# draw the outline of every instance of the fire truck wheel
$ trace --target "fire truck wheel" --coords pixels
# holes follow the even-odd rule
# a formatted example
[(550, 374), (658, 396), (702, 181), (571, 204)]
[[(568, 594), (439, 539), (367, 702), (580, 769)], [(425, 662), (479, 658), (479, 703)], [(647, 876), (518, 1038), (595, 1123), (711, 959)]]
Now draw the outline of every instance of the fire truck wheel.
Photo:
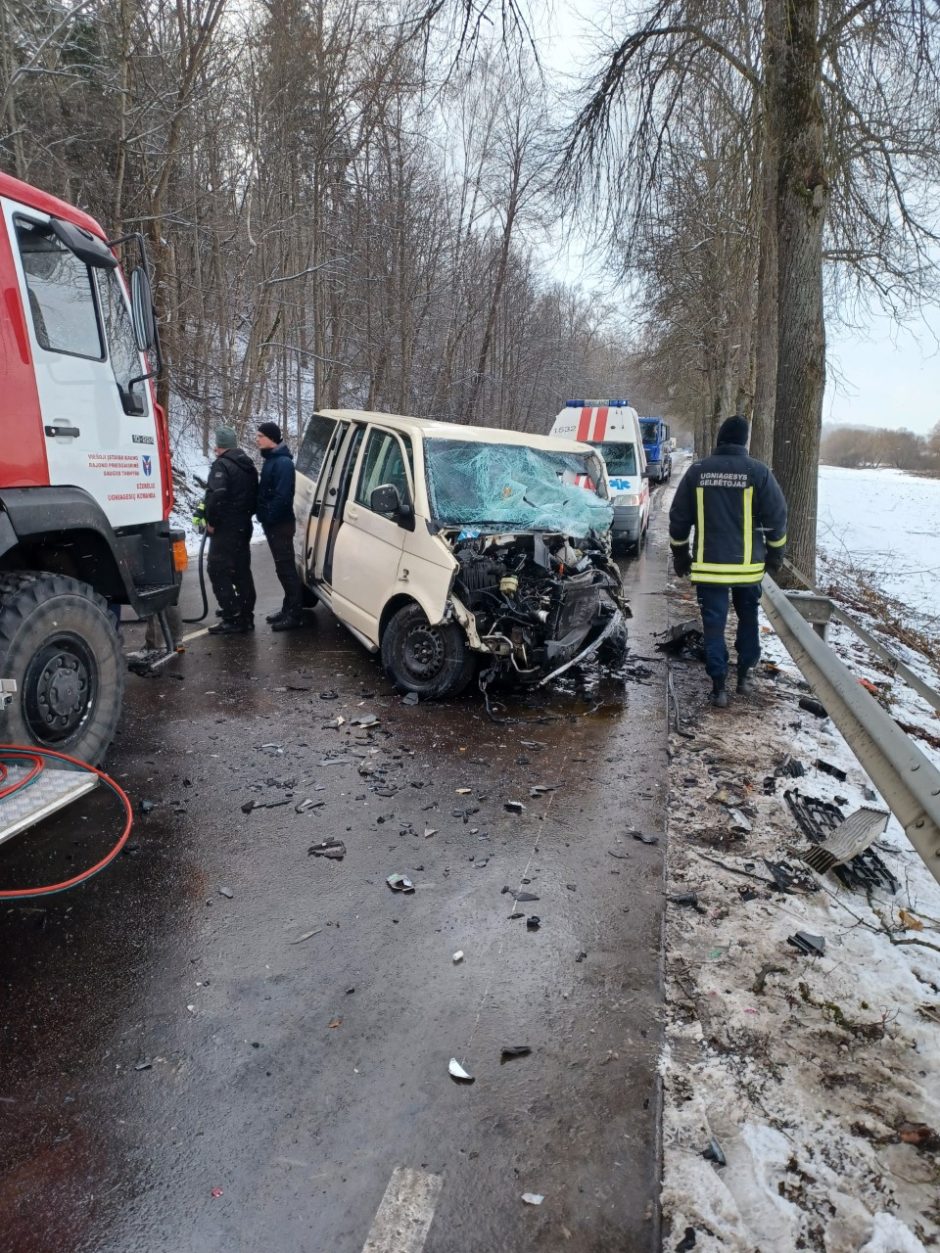
[(120, 716), (126, 671), (117, 632), (104, 600), (86, 584), (65, 576), (40, 572), (0, 574), (0, 677), (14, 679), (18, 687), (14, 700), (0, 720), (4, 740), (64, 751), (92, 764), (99, 764), (115, 734)]

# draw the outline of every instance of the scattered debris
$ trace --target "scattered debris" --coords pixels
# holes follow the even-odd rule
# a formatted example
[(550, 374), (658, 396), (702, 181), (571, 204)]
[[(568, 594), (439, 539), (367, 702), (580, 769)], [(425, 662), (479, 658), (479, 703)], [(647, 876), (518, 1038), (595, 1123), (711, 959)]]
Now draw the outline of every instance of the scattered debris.
[(638, 831), (632, 831), (630, 834), (633, 839), (646, 845), (654, 846), (659, 844), (659, 837), (645, 834)]
[(687, 906), (696, 910), (700, 914), (704, 915), (708, 912), (698, 899), (697, 893), (692, 892), (683, 894), (669, 896), (668, 899), (671, 903), (682, 906)]
[(220, 1187), (213, 1187), (211, 1190), (211, 1196), (216, 1199), (223, 1196), (223, 1189)]
[(528, 930), (538, 930), (541, 925), (541, 921), (540, 917), (536, 915), (532, 915), (526, 919), (526, 926)]
[(282, 745), (270, 742), (260, 745), (260, 750), (274, 756), (282, 756), (284, 753), (284, 749)]
[(794, 778), (803, 777), (806, 773), (805, 768), (799, 760), (787, 755), (776, 769), (776, 773), (781, 776), (786, 775)]
[(526, 1193), (522, 1194), (522, 1201), (528, 1205), (539, 1206), (544, 1202), (544, 1194)]
[(157, 802), (147, 799), (142, 799), (139, 804), (139, 810), (142, 815), (149, 815), (157, 806)]
[(505, 885), (501, 890), (501, 894), (510, 894), (517, 903), (521, 902), (526, 903), (534, 902), (540, 899), (538, 895), (526, 891), (522, 889), (513, 889)]
[(559, 785), (547, 785), (537, 784), (530, 787), (530, 797), (536, 798), (548, 793), (558, 790)]
[(312, 809), (321, 807), (325, 805), (325, 800), (316, 800), (312, 798), (306, 798), (295, 806), (295, 812), (299, 814), (310, 811)]
[(328, 1024), (328, 1029), (336, 1029), (342, 1026), (343, 1021), (342, 1017), (334, 1017)]
[(719, 1143), (713, 1136), (707, 1147), (702, 1153), (702, 1157), (713, 1162), (719, 1167), (723, 1167), (727, 1165), (727, 1161)]
[(940, 1138), (934, 1130), (926, 1124), (922, 1123), (902, 1122), (898, 1129), (898, 1137), (902, 1142), (921, 1148), (933, 1150), (940, 1146)]
[(693, 1227), (687, 1225), (683, 1236), (679, 1243), (675, 1246), (675, 1253), (690, 1253), (696, 1246), (696, 1234)]
[(798, 931), (793, 935), (787, 937), (787, 943), (796, 948), (807, 956), (823, 956), (825, 949), (825, 938), (802, 931)]
[(867, 890), (874, 887), (882, 887), (892, 892), (898, 891), (899, 883), (880, 857), (869, 847), (885, 828), (888, 818), (887, 812), (862, 807), (847, 819), (837, 805), (792, 789), (784, 793), (784, 798), (799, 827), (811, 843), (824, 846), (817, 855), (804, 854), (802, 858), (821, 873), (831, 870), (843, 885), (851, 890)]
[(505, 1062), (512, 1059), (530, 1055), (532, 1051), (531, 1046), (521, 1045), (505, 1046), (501, 1049), (501, 1063)]
[(346, 854), (346, 847), (344, 842), (331, 837), (318, 844), (310, 846), (308, 850), (308, 855), (336, 860), (342, 860)]
[(321, 933), (322, 928), (316, 928), (318, 929), (308, 931), (289, 942), (293, 945), (299, 944)]
[(459, 950), (453, 954), (452, 959), (453, 964), (459, 964), (463, 962), (465, 956), (463, 950)]
[(387, 884), (393, 891), (408, 894), (414, 893), (414, 884), (410, 879), (401, 874), (396, 873), (388, 876), (386, 880)]
[(771, 974), (780, 973), (786, 973), (785, 967), (769, 963), (764, 963), (761, 967), (756, 977), (751, 989), (754, 994), (760, 995), (764, 994), (767, 977)]
[(234, 898), (234, 893), (232, 889), (226, 886), (219, 886), (217, 890), (218, 894), (230, 900)]
[(629, 854), (613, 850), (608, 850), (608, 855), (616, 859), (623, 860), (629, 860)]
[(730, 830), (734, 833), (746, 835), (752, 833), (752, 824), (739, 809), (729, 807), (727, 811), (730, 821)]
[(437, 829), (429, 827), (426, 827), (424, 831), (424, 838), (428, 839), (433, 837), (437, 833)]
[(153, 1068), (153, 1062), (150, 1060), (142, 1060), (135, 1065), (134, 1069), (138, 1072), (149, 1070)]
[(364, 714), (350, 720), (350, 726), (366, 729), (378, 726), (380, 721), (376, 714)]
[(449, 1072), (452, 1078), (457, 1082), (471, 1084), (475, 1082), (475, 1078), (461, 1066), (461, 1065), (455, 1058), (451, 1058), (448, 1067)]
[(503, 807), (507, 812), (516, 813), (522, 813), (526, 807), (521, 801), (511, 800), (505, 802)]
[(818, 757), (815, 762), (816, 768), (833, 777), (842, 782), (846, 781), (847, 777), (847, 772), (841, 768)]
[(664, 638), (654, 646), (658, 649), (672, 656), (686, 658), (700, 661), (704, 660), (704, 638), (699, 620), (693, 619), (676, 624), (663, 633)]
[(466, 795), (470, 795), (473, 790), (469, 788), (464, 787), (455, 789), (455, 794), (461, 796)]
[(801, 697), (798, 702), (799, 707), (808, 712), (821, 719), (827, 718), (828, 714), (825, 708), (820, 701), (812, 697)]
[(587, 952), (583, 951), (579, 951), (575, 958), (575, 963), (582, 963), (587, 957)]
[(924, 924), (920, 919), (904, 908), (899, 908), (899, 919), (902, 925), (909, 930), (922, 931), (924, 928)]
[(338, 699), (338, 692), (332, 689), (319, 692), (319, 698), (323, 700), (334, 700)]
[(418, 704), (420, 699), (417, 692), (408, 692), (403, 699), (402, 704), (408, 706), (413, 706)]

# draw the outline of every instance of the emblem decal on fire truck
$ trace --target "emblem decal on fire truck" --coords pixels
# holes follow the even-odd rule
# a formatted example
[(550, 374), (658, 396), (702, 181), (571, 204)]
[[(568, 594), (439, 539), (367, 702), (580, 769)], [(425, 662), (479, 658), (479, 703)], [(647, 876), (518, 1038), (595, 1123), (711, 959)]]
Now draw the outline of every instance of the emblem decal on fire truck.
[(141, 456), (142, 470), (143, 474), (148, 477), (152, 475), (152, 458), (148, 455)]

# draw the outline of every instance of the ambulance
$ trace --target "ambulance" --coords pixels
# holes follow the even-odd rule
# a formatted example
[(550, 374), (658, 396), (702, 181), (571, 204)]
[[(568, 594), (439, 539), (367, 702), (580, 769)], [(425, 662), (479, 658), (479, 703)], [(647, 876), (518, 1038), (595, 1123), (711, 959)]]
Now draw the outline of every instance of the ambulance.
[(588, 443), (602, 453), (608, 470), (614, 514), (611, 536), (614, 548), (622, 546), (639, 554), (646, 536), (650, 514), (650, 492), (647, 466), (638, 413), (625, 399), (590, 400), (568, 400), (554, 421), (550, 432), (552, 436)]

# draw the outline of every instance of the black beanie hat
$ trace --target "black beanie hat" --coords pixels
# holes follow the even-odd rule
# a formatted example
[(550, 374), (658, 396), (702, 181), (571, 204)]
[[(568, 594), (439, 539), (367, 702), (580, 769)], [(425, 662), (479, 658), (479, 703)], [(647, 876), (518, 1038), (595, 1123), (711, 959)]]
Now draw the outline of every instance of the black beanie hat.
[(279, 445), (282, 441), (282, 436), (280, 428), (274, 421), (266, 421), (259, 424), (257, 428), (258, 432), (270, 439), (274, 443)]
[(718, 430), (717, 444), (728, 444), (746, 446), (749, 438), (749, 422), (742, 416), (736, 415), (726, 419)]

